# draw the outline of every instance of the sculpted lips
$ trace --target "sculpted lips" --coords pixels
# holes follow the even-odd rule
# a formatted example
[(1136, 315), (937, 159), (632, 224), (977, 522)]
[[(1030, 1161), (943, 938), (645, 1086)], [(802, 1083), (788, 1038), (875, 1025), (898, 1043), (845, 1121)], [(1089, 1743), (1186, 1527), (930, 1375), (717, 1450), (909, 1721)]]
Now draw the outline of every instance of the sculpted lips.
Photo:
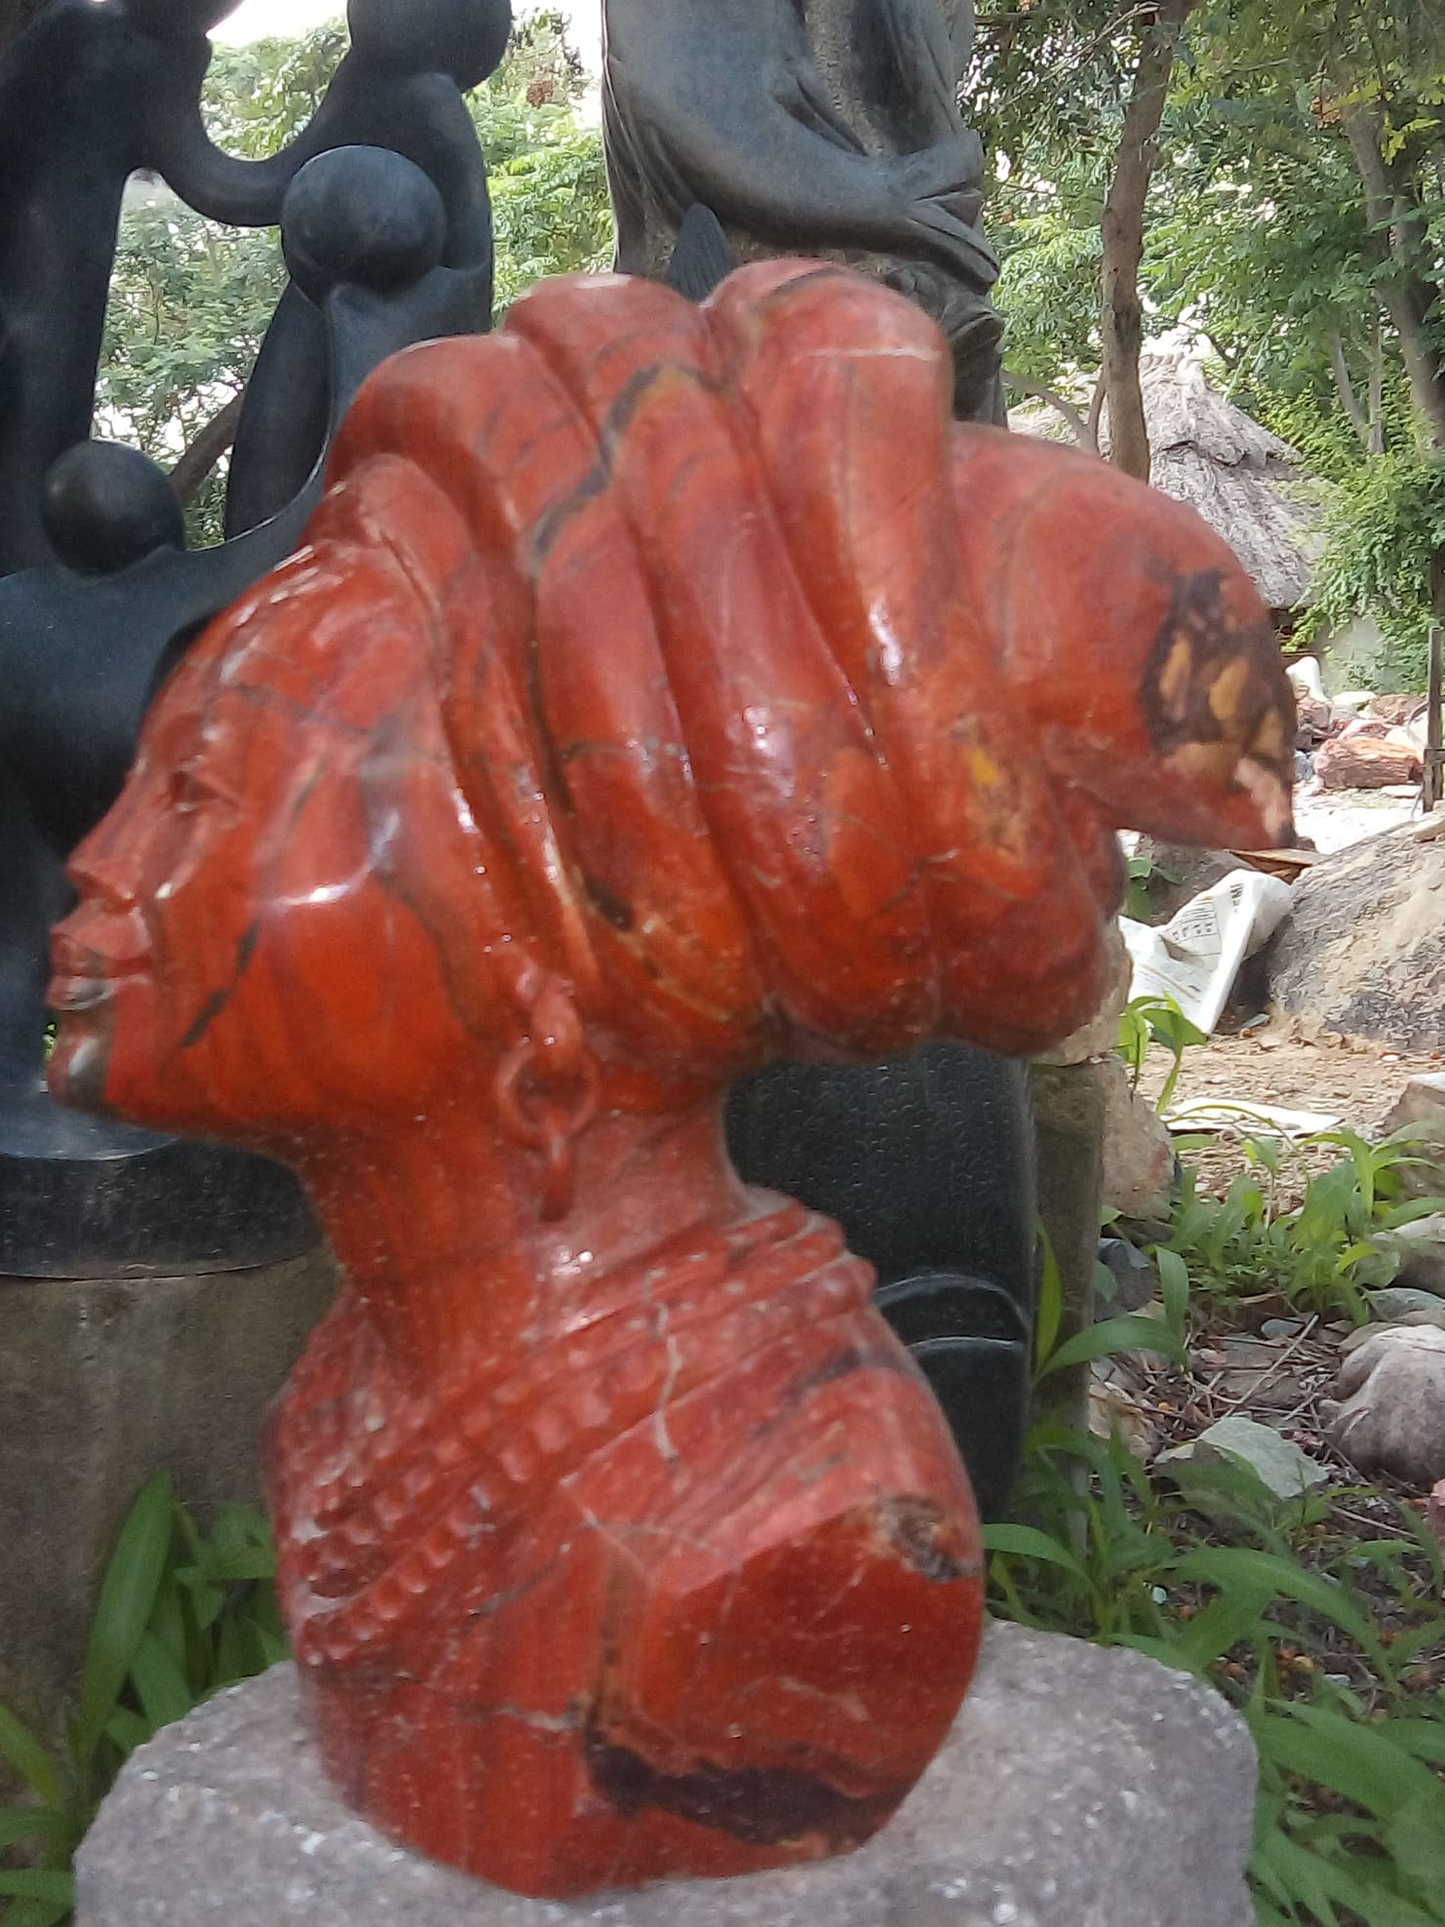
[(92, 1009), (106, 1001), (114, 984), (122, 979), (139, 974), (144, 968), (146, 960), (143, 954), (111, 954), (78, 941), (61, 929), (52, 934), (51, 953), (53, 973), (48, 992), (48, 1003), (51, 1010), (74, 1013)]

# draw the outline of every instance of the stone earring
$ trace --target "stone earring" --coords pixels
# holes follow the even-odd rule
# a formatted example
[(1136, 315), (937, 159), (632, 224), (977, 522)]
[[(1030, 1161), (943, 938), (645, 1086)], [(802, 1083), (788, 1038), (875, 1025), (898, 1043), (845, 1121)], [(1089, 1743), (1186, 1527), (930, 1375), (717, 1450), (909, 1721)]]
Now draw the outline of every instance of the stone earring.
[(540, 1198), (540, 1214), (543, 1222), (556, 1222), (570, 1211), (575, 1189), (573, 1142), (595, 1117), (600, 1093), (600, 1075), (570, 993), (557, 978), (548, 977), (531, 1005), (527, 1032), (505, 1057), (494, 1080), (494, 1093), (505, 1131), (516, 1141), (543, 1153), (545, 1172)]

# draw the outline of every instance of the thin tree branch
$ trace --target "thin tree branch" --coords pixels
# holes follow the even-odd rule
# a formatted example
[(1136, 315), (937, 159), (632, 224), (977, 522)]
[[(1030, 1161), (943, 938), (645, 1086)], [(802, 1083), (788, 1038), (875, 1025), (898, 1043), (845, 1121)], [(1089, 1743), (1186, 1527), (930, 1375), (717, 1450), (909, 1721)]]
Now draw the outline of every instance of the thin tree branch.
[(236, 394), (197, 435), (170, 472), (171, 484), (183, 507), (190, 506), (214, 468), (234, 443), (244, 399), (243, 394)]
[(1403, 204), (1411, 198), (1392, 177), (1381, 148), (1378, 118), (1374, 111), (1357, 104), (1344, 112), (1343, 124), (1364, 188), (1371, 247), (1387, 273), (1381, 295), (1397, 334), (1413, 397), (1427, 443), (1434, 448), (1445, 448), (1445, 370), (1427, 332), (1426, 317), (1445, 291), (1422, 272), (1420, 245)]
[(1091, 426), (1089, 419), (1078, 409), (1055, 390), (1030, 378), (1006, 369), (1003, 376), (1005, 382), (1019, 393), (1044, 402), (1054, 409), (1066, 422), (1080, 447), (1098, 452), (1097, 425)]
[(1385, 355), (1383, 325), (1381, 317), (1377, 314), (1371, 357), (1368, 392), (1369, 436), (1367, 451), (1372, 457), (1383, 456), (1385, 446), (1383, 409), (1384, 399)]
[(1138, 479), (1149, 480), (1151, 456), (1138, 371), (1142, 340), (1142, 309), (1139, 286), (1147, 196), (1158, 157), (1156, 145), (1181, 27), (1197, 0), (1162, 0), (1143, 34), (1104, 209), (1101, 331), (1102, 341), (1101, 374), (1110, 405), (1110, 461)]
[(1363, 446), (1369, 451), (1371, 422), (1360, 403), (1347, 364), (1340, 332), (1336, 329), (1330, 332), (1328, 345), (1329, 361), (1340, 404)]

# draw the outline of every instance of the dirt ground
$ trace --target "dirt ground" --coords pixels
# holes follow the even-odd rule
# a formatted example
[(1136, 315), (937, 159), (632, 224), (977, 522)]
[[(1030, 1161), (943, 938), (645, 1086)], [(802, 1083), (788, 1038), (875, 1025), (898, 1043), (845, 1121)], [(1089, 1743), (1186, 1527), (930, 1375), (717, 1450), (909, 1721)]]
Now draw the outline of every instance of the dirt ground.
[[(1401, 1052), (1368, 1040), (1309, 1031), (1298, 1019), (1275, 1018), (1266, 1026), (1234, 1035), (1216, 1035), (1205, 1045), (1186, 1049), (1173, 1103), (1200, 1102), (1276, 1106), (1326, 1116), (1374, 1141), (1384, 1134), (1384, 1120), (1408, 1080), (1416, 1074), (1441, 1071), (1445, 1054)], [(1243, 1118), (1237, 1126), (1212, 1133), (1216, 1148), (1189, 1150), (1188, 1161), (1200, 1174), (1201, 1186), (1221, 1195), (1241, 1168), (1240, 1139), (1264, 1133), (1266, 1127)], [(1334, 1145), (1305, 1145), (1285, 1162), (1297, 1188), (1307, 1174), (1336, 1162), (1343, 1153)], [(1174, 1061), (1166, 1051), (1153, 1047), (1139, 1089), (1154, 1101)]]
[[(1185, 1052), (1174, 1101), (1273, 1105), (1326, 1116), (1372, 1140), (1383, 1135), (1385, 1118), (1410, 1076), (1442, 1069), (1442, 1053), (1405, 1052), (1361, 1037), (1341, 1037), (1295, 1019), (1280, 1018), (1229, 1034), (1230, 1027), (1253, 1015), (1247, 1004), (1224, 1018), (1225, 1030)], [(1341, 849), (1409, 821), (1418, 812), (1418, 798), (1410, 794), (1323, 791), (1312, 781), (1296, 792), (1296, 825), (1324, 853)], [(1200, 1174), (1201, 1184), (1221, 1194), (1243, 1165), (1239, 1147), (1242, 1137), (1261, 1134), (1262, 1126), (1242, 1120), (1238, 1128), (1214, 1132), (1217, 1149), (1189, 1150), (1189, 1161)], [(1286, 1164), (1299, 1188), (1306, 1173), (1322, 1169), (1342, 1155), (1337, 1147), (1303, 1145)], [(1141, 1091), (1156, 1099), (1173, 1064), (1170, 1054), (1154, 1048), (1141, 1081)]]

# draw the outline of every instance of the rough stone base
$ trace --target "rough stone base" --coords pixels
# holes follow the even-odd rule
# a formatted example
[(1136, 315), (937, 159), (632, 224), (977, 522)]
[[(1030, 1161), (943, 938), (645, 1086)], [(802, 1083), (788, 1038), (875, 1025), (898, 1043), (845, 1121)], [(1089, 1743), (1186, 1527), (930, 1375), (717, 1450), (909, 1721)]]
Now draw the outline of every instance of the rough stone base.
[(223, 1696), (136, 1753), (79, 1853), (77, 1927), (551, 1927), (1139, 1927), (1246, 1927), (1254, 1919), (1243, 1876), (1251, 1834), (1256, 1759), (1244, 1724), (1214, 1693), (1144, 1657), (999, 1625), (991, 1630), (977, 1684), (945, 1749), (888, 1828), (852, 1857), (721, 1882), (672, 1883), (566, 1903), (523, 1900), (400, 1849), (341, 1805), (298, 1723), (294, 1669), (286, 1666)]
[(125, 1512), (145, 1478), (162, 1469), (173, 1471), (181, 1498), (204, 1510), (226, 1501), (258, 1502), (257, 1450), (261, 1419), (335, 1290), (336, 1274), (329, 1252), (320, 1245), (308, 1256), (243, 1271), (105, 1280), (0, 1279), (0, 1407), (5, 1441), (0, 1456), (0, 1513), (5, 1535), (0, 1565), (0, 1696), (46, 1732), (55, 1732), (78, 1675), (100, 1576)]
[[(1036, 1127), (1039, 1214), (1058, 1267), (1062, 1304), (1056, 1343), (1062, 1345), (1093, 1322), (1101, 1211), (1105, 1114), (1104, 1074), (1100, 1066), (1087, 1060), (1068, 1064), (1032, 1063), (1030, 1072)], [(1049, 1373), (1034, 1389), (1034, 1422), (1051, 1422), (1083, 1428), (1087, 1426), (1091, 1369), (1087, 1364)]]

